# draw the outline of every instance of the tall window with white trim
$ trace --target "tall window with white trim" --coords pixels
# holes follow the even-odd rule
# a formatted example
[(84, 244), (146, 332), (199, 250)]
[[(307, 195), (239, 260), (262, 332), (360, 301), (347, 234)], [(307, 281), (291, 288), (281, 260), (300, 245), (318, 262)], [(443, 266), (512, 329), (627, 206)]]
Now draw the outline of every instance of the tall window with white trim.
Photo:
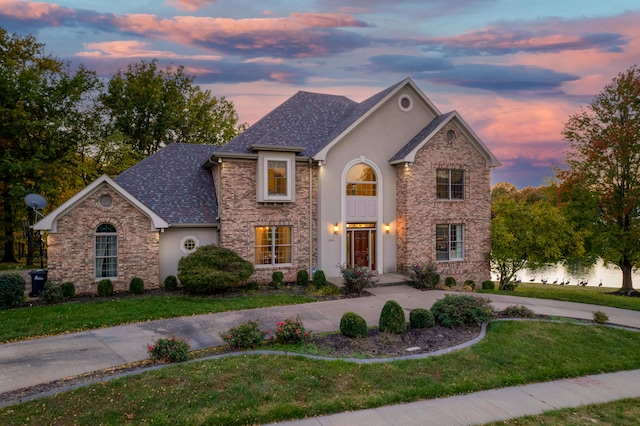
[(110, 278), (117, 278), (118, 274), (117, 241), (117, 231), (114, 225), (107, 223), (102, 223), (96, 228), (95, 235), (95, 276), (97, 279)]
[(461, 260), (464, 258), (464, 252), (463, 248), (464, 244), (464, 226), (460, 224), (438, 224), (436, 227), (436, 261)]

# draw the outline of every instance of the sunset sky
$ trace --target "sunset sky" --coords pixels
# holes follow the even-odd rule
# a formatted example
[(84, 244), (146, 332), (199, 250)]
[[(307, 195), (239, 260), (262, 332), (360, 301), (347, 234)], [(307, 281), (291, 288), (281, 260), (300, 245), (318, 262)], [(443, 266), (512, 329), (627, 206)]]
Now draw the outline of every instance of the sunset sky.
[(562, 141), (561, 131), (567, 118), (592, 100), (617, 74), (640, 62), (640, 3), (636, 0), (322, 0), (311, 1), (295, 0), (266, 1), (252, 0), (62, 0), (55, 2), (0, 0), (0, 26), (12, 33), (33, 34), (53, 56), (83, 65), (107, 77), (132, 62), (157, 58), (163, 67), (169, 64), (183, 65), (201, 87), (233, 102), (242, 122), (251, 124), (299, 90), (343, 95), (359, 102), (381, 90), (410, 76), (442, 112), (456, 109), (504, 165), (493, 172), (492, 182), (508, 181), (519, 187), (542, 185), (552, 174), (552, 165), (561, 165), (567, 143)]

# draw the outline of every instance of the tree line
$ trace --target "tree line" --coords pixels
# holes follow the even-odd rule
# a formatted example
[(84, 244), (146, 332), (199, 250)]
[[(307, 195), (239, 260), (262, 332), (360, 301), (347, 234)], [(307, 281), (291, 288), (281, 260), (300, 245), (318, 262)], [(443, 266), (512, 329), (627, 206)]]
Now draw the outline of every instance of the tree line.
[[(24, 36), (9, 33), (0, 26), (0, 221), (2, 228), (0, 239), (5, 250), (1, 262), (15, 262), (14, 241), (24, 219), (33, 217), (33, 213), (24, 201), (25, 194), (34, 193), (42, 195), (48, 200), (50, 208), (60, 204), (101, 175), (115, 176), (171, 142), (214, 144), (224, 144), (247, 126), (240, 123), (233, 104), (223, 97), (218, 98), (194, 83), (194, 77), (185, 74), (183, 66), (160, 68), (156, 60), (135, 62), (106, 79), (81, 65), (72, 70), (70, 64), (45, 53), (45, 46), (30, 35)], [(33, 244), (28, 237), (27, 265), (32, 265)]]
[(505, 183), (496, 184), (492, 190), (491, 254), (490, 259), (493, 269), (498, 275), (502, 289), (521, 269), (535, 270), (543, 266), (560, 262), (590, 266), (601, 258), (605, 263), (619, 267), (622, 272), (621, 294), (638, 295), (633, 289), (632, 271), (640, 266), (640, 70), (633, 66), (613, 79), (593, 100), (588, 106), (582, 108), (565, 122), (562, 134), (569, 145), (565, 155), (566, 169), (555, 168), (555, 176), (547, 186), (517, 190), (513, 185)]

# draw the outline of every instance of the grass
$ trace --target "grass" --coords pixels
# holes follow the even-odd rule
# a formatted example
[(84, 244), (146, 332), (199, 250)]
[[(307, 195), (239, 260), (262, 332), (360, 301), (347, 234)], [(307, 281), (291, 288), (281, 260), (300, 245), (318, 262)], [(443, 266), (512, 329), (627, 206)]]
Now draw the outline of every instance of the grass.
[(640, 418), (640, 398), (632, 398), (601, 404), (595, 404), (572, 408), (550, 411), (540, 415), (527, 416), (488, 424), (492, 426), (503, 425), (534, 426), (554, 426), (560, 424), (564, 426), (595, 424), (602, 426), (633, 426), (637, 425)]
[(186, 424), (261, 424), (289, 419), (368, 408), (502, 387), (606, 372), (640, 368), (640, 340), (635, 332), (605, 327), (541, 322), (498, 322), (491, 324), (486, 339), (472, 347), (451, 354), (419, 360), (360, 365), (339, 361), (317, 361), (304, 358), (269, 355), (249, 355), (173, 365), (166, 368), (79, 389), (55, 396), (0, 409), (0, 424), (118, 424), (127, 423)]
[(282, 293), (264, 295), (248, 295), (233, 297), (217, 298), (195, 297), (169, 295), (137, 297), (115, 300), (99, 300), (94, 302), (82, 303), (72, 301), (54, 305), (41, 305), (0, 311), (0, 343), (51, 335), (114, 326), (128, 323), (237, 310), (297, 304), (313, 302), (318, 299), (303, 295), (294, 295)]
[(613, 307), (632, 310), (640, 310), (640, 297), (628, 297), (609, 294), (617, 289), (605, 287), (594, 287), (562, 286), (549, 284), (545, 285), (538, 283), (520, 283), (514, 291), (486, 290), (477, 290), (481, 293), (495, 294), (557, 300)]

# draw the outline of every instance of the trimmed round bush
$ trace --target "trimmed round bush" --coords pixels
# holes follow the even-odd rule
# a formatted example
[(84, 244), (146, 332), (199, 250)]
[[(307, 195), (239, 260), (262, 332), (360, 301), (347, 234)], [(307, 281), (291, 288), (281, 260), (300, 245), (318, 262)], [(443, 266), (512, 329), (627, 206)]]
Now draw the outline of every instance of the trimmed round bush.
[(410, 326), (417, 329), (424, 328), (429, 328), (434, 326), (435, 322), (434, 316), (431, 311), (421, 308), (417, 308), (410, 311), (409, 317), (410, 321)]
[(466, 287), (470, 287), (472, 291), (473, 290), (475, 289), (475, 281), (473, 280), (465, 280), (464, 282), (464, 286)]
[(316, 288), (320, 288), (325, 286), (327, 282), (323, 270), (315, 270), (317, 271), (313, 274), (312, 283)]
[(74, 297), (75, 297), (75, 287), (73, 283), (71, 282), (65, 282), (60, 285), (64, 299), (70, 299)]
[(296, 277), (296, 281), (297, 285), (301, 286), (305, 286), (308, 285), (309, 281), (309, 276), (307, 271), (305, 270), (299, 270), (297, 273)]
[(380, 315), (379, 326), (380, 331), (393, 333), (394, 334), (402, 334), (406, 329), (406, 323), (404, 311), (398, 303), (393, 300), (389, 300), (384, 305)]
[(98, 282), (97, 291), (98, 296), (103, 297), (107, 297), (113, 295), (114, 291), (114, 287), (112, 281), (109, 279), (103, 279)]
[(130, 282), (129, 287), (129, 293), (138, 295), (144, 293), (144, 283), (142, 279), (138, 277), (134, 277)]
[(252, 264), (238, 255), (232, 250), (214, 245), (199, 246), (196, 251), (180, 259), (178, 265), (178, 278), (187, 291), (194, 294), (213, 294), (243, 285), (255, 271)]
[(272, 273), (272, 283), (276, 288), (280, 288), (282, 285), (284, 281), (284, 275), (282, 271), (276, 271)]
[(486, 280), (482, 282), (482, 289), (485, 290), (495, 290), (495, 283), (491, 280)]
[(435, 318), (436, 323), (451, 328), (464, 326), (469, 327), (478, 325), (489, 320), (493, 314), (493, 310), (488, 299), (466, 295), (447, 295), (443, 298), (436, 301), (430, 309)]
[(347, 337), (354, 338), (363, 338), (368, 336), (368, 328), (365, 320), (359, 315), (353, 312), (346, 312), (342, 317), (340, 323), (340, 328), (341, 334)]
[(55, 304), (61, 302), (64, 298), (63, 290), (61, 285), (50, 281), (47, 281), (44, 286), (41, 296), (44, 301), (48, 304)]
[(6, 309), (18, 306), (24, 301), (24, 294), (26, 287), (26, 281), (22, 275), (15, 273), (0, 274), (0, 309)]
[(173, 275), (168, 275), (164, 280), (163, 284), (166, 291), (176, 291), (178, 287), (178, 282), (177, 278)]
[(457, 283), (454, 277), (453, 277), (450, 276), (446, 277), (444, 281), (444, 285), (449, 288), (455, 287)]

